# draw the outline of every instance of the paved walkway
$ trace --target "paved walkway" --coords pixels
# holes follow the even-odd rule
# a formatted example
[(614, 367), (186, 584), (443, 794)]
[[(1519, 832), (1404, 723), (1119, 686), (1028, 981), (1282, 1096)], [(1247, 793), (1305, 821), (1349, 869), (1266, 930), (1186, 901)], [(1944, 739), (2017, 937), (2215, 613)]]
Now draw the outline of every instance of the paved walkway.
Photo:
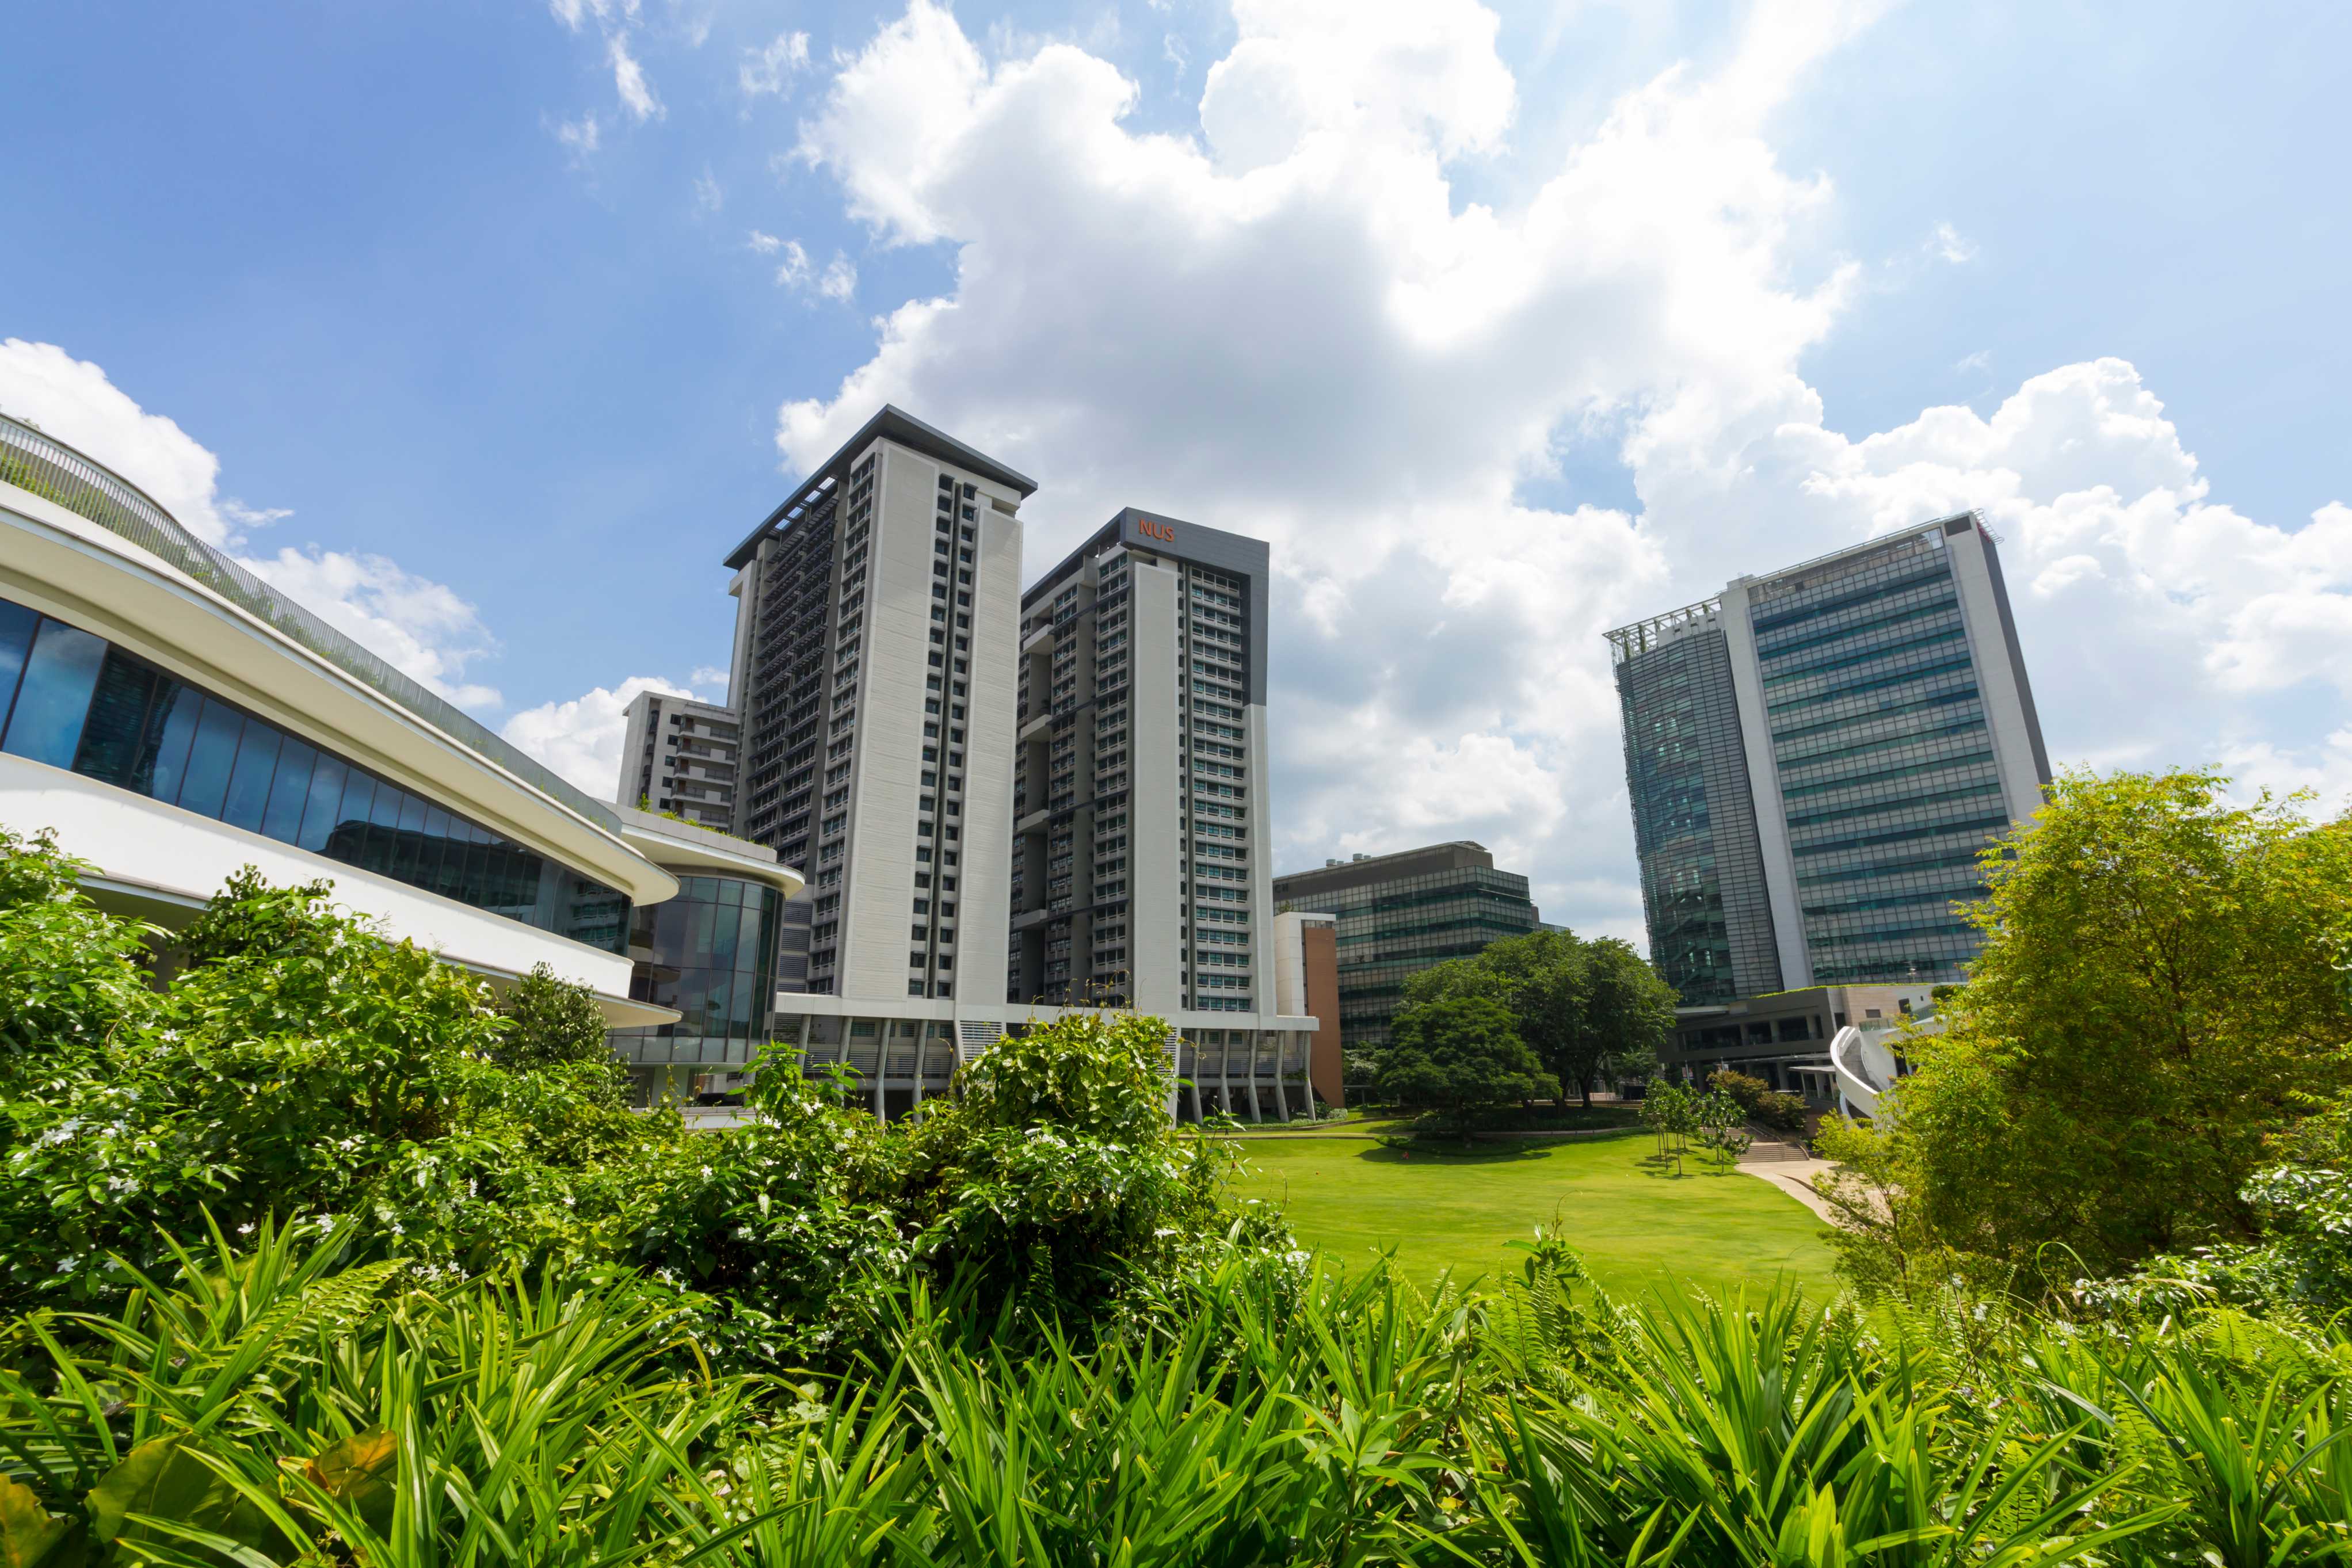
[(1825, 1220), (1832, 1219), (1832, 1211), (1811, 1185), (1811, 1178), (1833, 1169), (1832, 1162), (1814, 1158), (1781, 1159), (1742, 1162), (1738, 1167), (1740, 1172), (1764, 1181), (1794, 1197)]

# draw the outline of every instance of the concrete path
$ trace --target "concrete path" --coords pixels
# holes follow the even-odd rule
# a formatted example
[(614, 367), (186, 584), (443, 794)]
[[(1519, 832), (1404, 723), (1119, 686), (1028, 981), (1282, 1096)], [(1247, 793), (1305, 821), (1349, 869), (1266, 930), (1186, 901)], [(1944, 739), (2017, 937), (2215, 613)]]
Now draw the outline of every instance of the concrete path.
[(1832, 1213), (1826, 1202), (1811, 1185), (1811, 1178), (1833, 1169), (1832, 1162), (1814, 1158), (1781, 1159), (1764, 1161), (1742, 1161), (1738, 1169), (1791, 1195), (1826, 1221), (1832, 1219)]

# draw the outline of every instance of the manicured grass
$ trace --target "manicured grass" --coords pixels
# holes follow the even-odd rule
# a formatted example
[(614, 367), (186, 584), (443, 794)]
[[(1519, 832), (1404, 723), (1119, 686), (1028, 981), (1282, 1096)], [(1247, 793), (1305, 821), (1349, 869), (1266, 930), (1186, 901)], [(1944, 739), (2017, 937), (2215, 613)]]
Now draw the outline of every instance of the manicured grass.
[(1356, 1264), (1391, 1246), (1408, 1276), (1425, 1281), (1450, 1266), (1458, 1280), (1518, 1270), (1523, 1256), (1506, 1246), (1555, 1222), (1606, 1288), (1624, 1297), (1660, 1291), (1761, 1289), (1784, 1272), (1821, 1297), (1835, 1290), (1824, 1226), (1799, 1202), (1753, 1176), (1701, 1173), (1692, 1159), (1680, 1178), (1645, 1164), (1654, 1144), (1639, 1135), (1556, 1144), (1496, 1141), (1461, 1152), (1443, 1146), (1401, 1150), (1361, 1140), (1242, 1138), (1236, 1197), (1280, 1203), (1300, 1239), (1343, 1264)]

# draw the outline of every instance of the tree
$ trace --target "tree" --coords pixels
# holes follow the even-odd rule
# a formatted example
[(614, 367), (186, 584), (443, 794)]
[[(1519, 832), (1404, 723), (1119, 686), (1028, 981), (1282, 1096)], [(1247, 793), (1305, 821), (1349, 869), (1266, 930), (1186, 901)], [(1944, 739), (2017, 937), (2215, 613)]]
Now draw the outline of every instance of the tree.
[(1575, 1086), (1588, 1109), (1596, 1082), (1624, 1066), (1650, 1062), (1675, 1023), (1675, 993), (1629, 945), (1616, 938), (1582, 939), (1568, 932), (1538, 931), (1495, 941), (1471, 957), (1448, 961), (1409, 977), (1404, 989), (1408, 1004), (1447, 997), (1480, 997), (1498, 1002), (1510, 1011), (1517, 1032), (1559, 1084)]
[(583, 1082), (600, 1085), (602, 1094), (616, 1106), (626, 1101), (627, 1074), (608, 1041), (608, 1026), (589, 987), (560, 978), (549, 965), (541, 962), (518, 982), (506, 996), (500, 1011), (506, 1025), (494, 1055), (501, 1064), (527, 1072), (562, 1066), (576, 1069)]
[[(1900, 1195), (1884, 1245), (1948, 1250), (2032, 1271), (2114, 1273), (2153, 1253), (2252, 1239), (2263, 1218), (2247, 1187), (2273, 1140), (2321, 1099), (2343, 1091), (2352, 1061), (2352, 1005), (2339, 967), (2352, 925), (2352, 821), (2312, 828), (2285, 802), (2231, 807), (2217, 775), (2066, 775), (2027, 833), (1984, 854), (1988, 895), (1972, 915), (1987, 938), (1966, 987), (1944, 999), (1945, 1033), (1904, 1040), (1912, 1066), (1869, 1150), (1882, 1192)], [(1880, 1278), (1904, 1275), (1902, 1263), (1873, 1264)]]
[(1648, 963), (1622, 939), (1603, 936), (1585, 943), (1584, 1016), (1580, 1028), (1560, 1055), (1546, 1059), (1563, 1083), (1575, 1083), (1589, 1109), (1594, 1083), (1603, 1073), (1622, 1071), (1630, 1065), (1655, 1062), (1657, 1051), (1672, 1032), (1675, 1020), (1676, 994)]
[(1399, 1011), (1392, 1024), (1391, 1043), (1381, 1061), (1378, 1087), (1383, 1099), (1402, 1105), (1433, 1108), (1454, 1119), (1466, 1135), (1475, 1111), (1490, 1106), (1519, 1103), (1558, 1092), (1556, 1084), (1543, 1073), (1541, 1063), (1515, 1030), (1512, 1012), (1492, 998), (1458, 995), (1411, 1004)]

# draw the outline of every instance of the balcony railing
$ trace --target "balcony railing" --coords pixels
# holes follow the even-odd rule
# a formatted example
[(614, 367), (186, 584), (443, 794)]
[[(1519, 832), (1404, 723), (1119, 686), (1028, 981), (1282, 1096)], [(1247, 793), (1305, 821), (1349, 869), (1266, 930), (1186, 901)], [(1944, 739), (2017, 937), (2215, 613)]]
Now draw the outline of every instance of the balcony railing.
[(144, 492), (82, 454), (12, 418), (0, 413), (0, 478), (73, 512), (171, 564), (337, 668), (538, 790), (608, 831), (618, 832), (620, 822), (612, 806), (587, 795), (451, 704), (278, 592), (222, 552), (196, 538)]

